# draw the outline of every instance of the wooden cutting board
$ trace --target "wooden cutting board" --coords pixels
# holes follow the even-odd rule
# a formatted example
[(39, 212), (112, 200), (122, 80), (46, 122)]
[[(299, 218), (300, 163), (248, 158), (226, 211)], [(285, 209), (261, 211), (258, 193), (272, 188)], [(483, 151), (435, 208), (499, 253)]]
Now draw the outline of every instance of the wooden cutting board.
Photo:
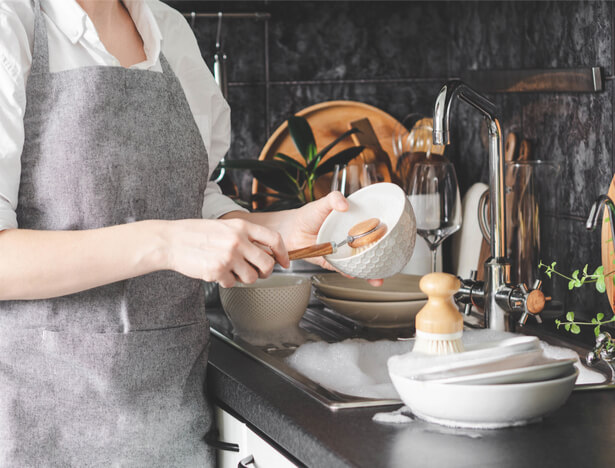
[[(319, 150), (348, 130), (351, 122), (366, 118), (368, 119), (382, 148), (387, 154), (391, 163), (391, 167), (395, 168), (397, 159), (393, 150), (392, 136), (396, 127), (401, 124), (398, 120), (380, 109), (364, 103), (352, 101), (328, 101), (311, 106), (296, 113), (296, 115), (306, 118), (311, 127)], [(265, 145), (259, 156), (259, 160), (271, 160), (279, 151), (297, 160), (302, 161), (302, 157), (295, 147), (289, 132), (286, 121), (277, 128)], [(315, 195), (318, 199), (330, 192), (331, 176), (324, 175), (316, 182)], [(329, 151), (328, 156), (336, 154), (342, 150), (356, 145), (349, 136)], [(266, 193), (266, 189), (255, 178), (252, 188), (252, 193)], [(254, 208), (263, 208), (262, 203)]]
[[(604, 269), (604, 273), (607, 274), (615, 269), (615, 256), (614, 243), (612, 239), (610, 213), (608, 209), (604, 210), (601, 238), (601, 243), (602, 247), (601, 251), (602, 257), (602, 264)], [(610, 277), (605, 280), (607, 295), (611, 307), (615, 314), (615, 299), (614, 301), (615, 290), (612, 278)], [(611, 182), (607, 195), (613, 200), (615, 200), (615, 175)]]

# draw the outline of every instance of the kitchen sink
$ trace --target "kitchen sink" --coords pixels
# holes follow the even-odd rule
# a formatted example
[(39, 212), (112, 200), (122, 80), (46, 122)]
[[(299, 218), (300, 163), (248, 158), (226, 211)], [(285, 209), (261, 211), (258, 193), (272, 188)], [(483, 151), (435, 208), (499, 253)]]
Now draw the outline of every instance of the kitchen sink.
[[(300, 322), (301, 340), (293, 339), (294, 343), (263, 343), (255, 344), (233, 333), (231, 324), (221, 308), (212, 308), (207, 311), (213, 335), (269, 368), (312, 397), (333, 411), (354, 408), (389, 406), (402, 404), (399, 399), (367, 398), (344, 394), (327, 388), (312, 380), (287, 364), (285, 358), (292, 354), (298, 346), (306, 342), (322, 341), (334, 343), (353, 338), (360, 338), (372, 341), (383, 339), (392, 340), (412, 340), (411, 329), (372, 329), (364, 327), (329, 309), (318, 305), (310, 305)], [(547, 333), (545, 329), (537, 326), (527, 326), (522, 329), (524, 333), (534, 335), (550, 344), (573, 349), (583, 358), (589, 350), (577, 344), (566, 341), (559, 336)], [(615, 384), (611, 380), (611, 369), (606, 363), (600, 362), (597, 366), (591, 368), (602, 376), (603, 380), (581, 385), (576, 385), (574, 391), (582, 391), (615, 389)], [(476, 329), (477, 323), (470, 320), (465, 326)]]

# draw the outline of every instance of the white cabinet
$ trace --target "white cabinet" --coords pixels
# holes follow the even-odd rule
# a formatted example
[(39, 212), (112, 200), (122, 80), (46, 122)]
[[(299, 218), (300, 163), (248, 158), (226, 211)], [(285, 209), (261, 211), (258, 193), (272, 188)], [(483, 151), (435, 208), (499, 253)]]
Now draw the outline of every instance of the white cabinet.
[(239, 445), (239, 452), (228, 451), (224, 450), (218, 450), (218, 468), (237, 468), (243, 459), (244, 465), (251, 468), (291, 468), (297, 466), (276, 449), (254, 432), (245, 424), (227, 412), (218, 407), (215, 407), (216, 417), (220, 440), (227, 443), (233, 443)]

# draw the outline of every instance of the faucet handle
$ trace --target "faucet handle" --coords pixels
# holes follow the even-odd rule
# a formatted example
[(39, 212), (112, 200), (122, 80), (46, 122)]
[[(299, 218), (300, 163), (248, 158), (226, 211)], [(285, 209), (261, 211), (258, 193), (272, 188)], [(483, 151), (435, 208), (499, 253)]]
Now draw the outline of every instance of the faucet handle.
[(470, 278), (466, 280), (459, 278), (461, 281), (461, 287), (459, 291), (455, 296), (456, 303), (464, 304), (463, 313), (466, 316), (471, 316), (472, 308), (474, 304), (473, 293), (476, 286), (477, 270), (470, 270)]
[(519, 288), (522, 297), (519, 302), (523, 303), (523, 311), (518, 323), (521, 326), (525, 325), (529, 316), (533, 316), (539, 324), (543, 323), (540, 314), (544, 309), (546, 302), (551, 298), (547, 298), (541, 290), (542, 283), (540, 280), (536, 280), (531, 291), (527, 287), (524, 283)]

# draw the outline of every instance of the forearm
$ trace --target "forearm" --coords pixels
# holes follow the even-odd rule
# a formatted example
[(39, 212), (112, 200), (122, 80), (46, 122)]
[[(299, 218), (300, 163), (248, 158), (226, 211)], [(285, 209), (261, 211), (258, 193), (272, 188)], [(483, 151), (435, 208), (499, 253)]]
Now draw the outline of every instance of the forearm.
[(61, 296), (141, 275), (166, 267), (164, 240), (166, 221), (144, 221), (92, 230), (74, 231), (40, 231), (13, 229), (0, 232), (0, 300), (17, 299), (34, 299)]

